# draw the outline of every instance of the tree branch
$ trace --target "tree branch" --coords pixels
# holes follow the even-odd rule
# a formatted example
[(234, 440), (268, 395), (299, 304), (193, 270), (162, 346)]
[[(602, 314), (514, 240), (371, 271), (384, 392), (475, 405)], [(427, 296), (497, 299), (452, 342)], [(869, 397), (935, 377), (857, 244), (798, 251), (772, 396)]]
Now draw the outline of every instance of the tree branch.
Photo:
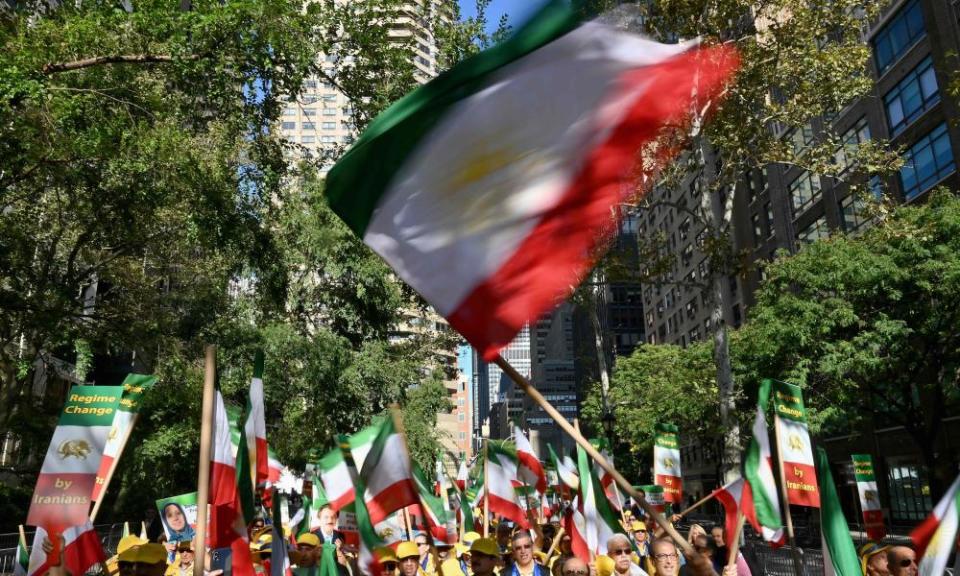
[(188, 55), (181, 58), (176, 58), (172, 55), (160, 54), (132, 54), (130, 55), (122, 55), (100, 56), (88, 58), (67, 62), (45, 64), (42, 69), (43, 74), (51, 74), (76, 70), (108, 64), (120, 63), (125, 64), (169, 63), (178, 60), (199, 60), (201, 55)]

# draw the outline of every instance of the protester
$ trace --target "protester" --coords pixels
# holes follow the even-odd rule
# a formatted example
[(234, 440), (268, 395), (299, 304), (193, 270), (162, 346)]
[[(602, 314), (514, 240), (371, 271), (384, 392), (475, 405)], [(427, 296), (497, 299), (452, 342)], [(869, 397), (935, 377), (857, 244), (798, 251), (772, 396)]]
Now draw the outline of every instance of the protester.
[(414, 536), (414, 541), (418, 551), (418, 561), (421, 568), (424, 573), (429, 575), (435, 573), (435, 568), (433, 564), (433, 560), (429, 543), (430, 539), (429, 535), (423, 533), (419, 533)]
[(328, 503), (321, 507), (317, 514), (319, 522), (319, 527), (311, 531), (318, 536), (321, 543), (335, 543), (336, 539), (342, 541), (344, 538), (342, 533), (337, 530), (338, 514)]
[(559, 555), (553, 558), (549, 567), (551, 571), (552, 576), (562, 576), (562, 569), (565, 561), (573, 556), (572, 545), (572, 537), (565, 532), (561, 537), (557, 548), (559, 552)]
[(656, 576), (677, 576), (679, 572), (679, 554), (676, 545), (670, 540), (666, 538), (658, 538), (651, 543), (651, 555), (655, 569)]
[(633, 550), (629, 539), (624, 534), (615, 534), (606, 542), (607, 550), (607, 555), (613, 560), (613, 570), (617, 576), (648, 576), (647, 572), (634, 563), (632, 558)]
[(409, 541), (404, 541), (397, 546), (396, 555), (400, 572), (400, 576), (418, 576), (422, 569), (420, 565), (420, 554), (416, 543)]
[(890, 547), (874, 542), (869, 542), (861, 546), (858, 552), (862, 571), (865, 576), (889, 576), (887, 553)]
[(131, 546), (122, 552), (118, 557), (119, 576), (163, 576), (167, 568), (167, 552), (163, 545), (152, 543)]
[(574, 556), (569, 556), (560, 566), (560, 576), (590, 576), (590, 569), (584, 560)]
[[(724, 526), (714, 526), (711, 530), (716, 545), (716, 549), (713, 558), (713, 565), (715, 570), (719, 573), (723, 571), (729, 560), (729, 547), (720, 543), (726, 543), (726, 535)], [(762, 574), (761, 569), (755, 572), (755, 568), (750, 566), (743, 554), (738, 549), (735, 562), (736, 572), (736, 576), (752, 576), (753, 573)]]
[(529, 532), (525, 530), (519, 530), (513, 535), (511, 540), (513, 564), (511, 572), (512, 576), (546, 576), (546, 570), (534, 561), (534, 542)]
[(396, 553), (392, 548), (386, 546), (375, 549), (374, 553), (383, 571), (383, 576), (396, 576), (399, 563)]
[(641, 561), (649, 555), (649, 546), (647, 528), (645, 523), (641, 521), (633, 521), (631, 525), (631, 531), (633, 535), (637, 553), (641, 560)]
[(916, 576), (918, 572), (918, 568), (915, 551), (911, 548), (907, 546), (893, 546), (887, 550), (887, 562), (889, 571), (892, 576)]
[(497, 563), (500, 552), (499, 546), (495, 540), (488, 538), (477, 538), (472, 543), (470, 549), (470, 563), (472, 572), (472, 576), (493, 576)]
[(166, 572), (167, 576), (192, 576), (194, 571), (195, 555), (192, 543), (188, 541), (184, 541), (177, 544), (177, 560), (169, 566)]

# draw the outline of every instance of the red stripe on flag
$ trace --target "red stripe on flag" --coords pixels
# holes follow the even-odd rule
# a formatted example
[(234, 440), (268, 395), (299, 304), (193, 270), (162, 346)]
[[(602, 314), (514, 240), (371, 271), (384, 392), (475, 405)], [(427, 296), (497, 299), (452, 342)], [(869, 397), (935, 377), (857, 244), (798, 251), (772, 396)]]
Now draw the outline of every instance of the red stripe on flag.
[(715, 96), (739, 62), (734, 48), (719, 47), (690, 51), (664, 62), (627, 73), (622, 78), (625, 89), (630, 90), (647, 85), (606, 141), (590, 152), (581, 170), (556, 206), (545, 214), (511, 257), (492, 275), (474, 289), (448, 318), (451, 325), (482, 353), (485, 360), (492, 361), (527, 321), (537, 317), (570, 293), (592, 267), (598, 250), (616, 229), (611, 219), (611, 207), (636, 190), (623, 182), (636, 162), (638, 150), (657, 138), (665, 122), (678, 120), (688, 111), (694, 78), (699, 77), (698, 91), (703, 101)]
[(524, 529), (529, 528), (529, 524), (524, 510), (514, 502), (491, 493), (488, 497), (489, 510), (514, 522)]
[(96, 531), (91, 528), (81, 534), (63, 549), (63, 565), (69, 570), (70, 574), (79, 575), (85, 574), (88, 569), (96, 563), (105, 562), (106, 557)]
[(355, 492), (352, 488), (349, 492), (347, 492), (338, 498), (329, 502), (334, 511), (338, 511), (345, 507), (351, 503), (355, 500)]
[(919, 559), (923, 557), (928, 546), (940, 525), (942, 519), (931, 513), (910, 533), (910, 538), (914, 545), (916, 556)]
[(384, 520), (395, 511), (405, 507), (419, 502), (419, 497), (412, 479), (403, 479), (387, 487), (374, 496), (374, 499), (366, 502), (371, 524), (375, 525)]
[(114, 461), (114, 459), (111, 455), (104, 454), (102, 456), (100, 465), (95, 482), (93, 487), (91, 499), (95, 501), (99, 500), (102, 490), (103, 492), (104, 487), (103, 483), (105, 482)]
[(816, 478), (816, 471), (813, 466), (794, 462), (784, 462), (783, 467), (784, 476), (787, 486), (788, 503), (816, 508), (820, 508), (820, 496)]
[(268, 462), (268, 447), (266, 438), (256, 437), (255, 441), (256, 451), (256, 460), (255, 464), (256, 478), (256, 485), (259, 486), (268, 481), (270, 473)]

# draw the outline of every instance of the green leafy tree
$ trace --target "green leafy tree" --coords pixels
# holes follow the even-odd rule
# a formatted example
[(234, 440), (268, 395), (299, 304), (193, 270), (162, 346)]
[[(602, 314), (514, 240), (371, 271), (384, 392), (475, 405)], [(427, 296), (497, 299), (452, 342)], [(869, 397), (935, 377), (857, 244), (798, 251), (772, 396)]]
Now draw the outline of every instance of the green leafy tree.
[[(674, 423), (680, 428), (681, 440), (685, 438), (708, 439), (720, 435), (719, 423), (715, 417), (719, 403), (710, 343), (701, 342), (685, 348), (672, 345), (641, 345), (628, 357), (619, 359), (611, 380), (609, 402), (617, 414), (613, 433), (617, 467), (641, 481), (646, 481), (652, 461), (654, 428), (657, 423)], [(591, 390), (582, 407), (581, 414), (594, 430), (602, 430), (602, 401), (600, 388), (598, 383)]]
[(934, 501), (955, 475), (956, 465), (936, 452), (944, 417), (952, 407), (960, 406), (960, 332), (960, 309), (954, 299), (960, 278), (960, 200), (943, 191), (923, 206), (897, 208), (881, 223), (857, 238), (838, 236), (811, 244), (794, 256), (780, 258), (766, 269), (769, 275), (759, 291), (748, 322), (736, 339), (735, 347), (742, 381), (754, 383), (767, 376), (802, 385), (816, 427), (833, 432), (855, 432), (865, 418), (881, 425), (903, 425), (928, 469)]

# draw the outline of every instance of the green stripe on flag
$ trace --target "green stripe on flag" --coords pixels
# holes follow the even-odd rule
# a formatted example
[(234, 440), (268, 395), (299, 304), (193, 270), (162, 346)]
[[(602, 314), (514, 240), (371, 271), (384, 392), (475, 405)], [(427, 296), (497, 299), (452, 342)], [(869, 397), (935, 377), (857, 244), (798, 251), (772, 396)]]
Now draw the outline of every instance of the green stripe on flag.
[(817, 461), (817, 474), (820, 491), (821, 507), (820, 511), (824, 558), (824, 570), (826, 575), (851, 576), (861, 576), (861, 568), (845, 517), (844, 517), (839, 498), (829, 467), (829, 461), (823, 448), (817, 447), (816, 453)]
[[(744, 477), (750, 484), (757, 521), (763, 526), (775, 530), (782, 526), (778, 507), (769, 499), (777, 497), (776, 493), (770, 495), (765, 488), (765, 481), (759, 474), (761, 467), (761, 450), (758, 438), (754, 435), (751, 439), (747, 448), (743, 464)], [(763, 430), (755, 430), (756, 433), (768, 434), (765, 423), (765, 415), (769, 402), (771, 383), (769, 379), (764, 379), (758, 389), (757, 406), (757, 419), (762, 418), (764, 423)]]
[(492, 73), (540, 48), (574, 29), (579, 22), (578, 16), (564, 3), (556, 0), (546, 6), (522, 28), (502, 44), (473, 56), (396, 102), (374, 120), (353, 146), (329, 172), (325, 193), (332, 208), (356, 234), (362, 238), (375, 208), (396, 174), (426, 134), (432, 130), (451, 107), (484, 87)]

